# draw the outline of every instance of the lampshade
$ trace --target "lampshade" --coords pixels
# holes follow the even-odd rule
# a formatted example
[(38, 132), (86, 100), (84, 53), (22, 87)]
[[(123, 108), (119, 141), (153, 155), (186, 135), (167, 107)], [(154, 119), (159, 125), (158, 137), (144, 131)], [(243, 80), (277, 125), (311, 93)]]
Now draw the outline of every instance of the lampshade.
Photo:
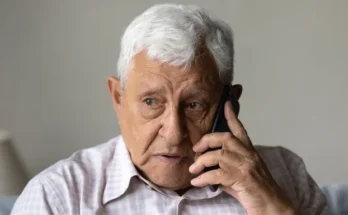
[(15, 195), (20, 194), (27, 182), (28, 178), (20, 161), (13, 147), (11, 139), (9, 133), (5, 131), (0, 129), (0, 196)]

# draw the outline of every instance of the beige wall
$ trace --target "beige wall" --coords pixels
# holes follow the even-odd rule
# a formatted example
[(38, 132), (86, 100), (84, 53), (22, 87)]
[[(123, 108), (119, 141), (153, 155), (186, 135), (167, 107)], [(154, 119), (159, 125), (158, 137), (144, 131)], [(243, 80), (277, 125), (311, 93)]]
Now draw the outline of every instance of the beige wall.
[[(119, 133), (119, 129), (108, 96), (105, 84), (106, 77), (115, 73), (120, 37), (123, 30), (133, 17), (148, 6), (162, 1), (62, 0), (57, 1), (41, 0), (0, 0), (0, 128), (9, 130), (15, 138), (15, 144), (32, 176), (59, 159), (67, 157), (76, 150), (92, 146), (102, 142)], [(310, 172), (319, 183), (340, 183), (348, 181), (348, 140), (347, 136), (348, 122), (348, 41), (348, 1), (275, 1), (176, 1), (177, 2), (197, 3), (206, 8), (213, 14), (231, 23), (235, 33), (236, 53), (236, 81), (244, 85), (245, 92), (241, 102), (241, 118), (253, 140), (254, 144), (275, 145), (282, 145), (294, 151), (303, 157)]]

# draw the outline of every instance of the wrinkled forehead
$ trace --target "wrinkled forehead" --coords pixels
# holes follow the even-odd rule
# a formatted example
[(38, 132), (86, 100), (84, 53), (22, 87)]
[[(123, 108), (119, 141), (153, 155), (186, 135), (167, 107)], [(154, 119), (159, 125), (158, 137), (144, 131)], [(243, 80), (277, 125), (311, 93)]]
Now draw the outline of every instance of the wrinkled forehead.
[(127, 74), (127, 82), (135, 83), (139, 84), (143, 82), (157, 83), (160, 82), (170, 82), (175, 85), (184, 82), (188, 84), (199, 85), (211, 85), (211, 87), (220, 84), (219, 76), (217, 67), (213, 59), (209, 53), (205, 52), (200, 53), (190, 67), (191, 68), (186, 69), (179, 66), (172, 66), (168, 63), (159, 61), (155, 59), (150, 59), (147, 55), (146, 49), (133, 57), (132, 64)]

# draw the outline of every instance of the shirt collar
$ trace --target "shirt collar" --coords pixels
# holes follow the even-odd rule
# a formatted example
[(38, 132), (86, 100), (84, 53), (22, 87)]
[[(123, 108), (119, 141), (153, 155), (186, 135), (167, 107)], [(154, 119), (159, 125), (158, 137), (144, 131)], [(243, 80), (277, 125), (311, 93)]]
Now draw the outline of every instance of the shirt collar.
[[(111, 162), (107, 165), (106, 170), (106, 183), (103, 195), (102, 203), (104, 205), (113, 200), (118, 198), (125, 193), (129, 186), (132, 181), (131, 179), (135, 176), (137, 177), (145, 183), (151, 188), (161, 193), (169, 195), (178, 195), (172, 191), (168, 191), (161, 189), (146, 179), (142, 177), (136, 169), (132, 161), (127, 148), (121, 135), (111, 140), (115, 146), (114, 149), (114, 154)], [(220, 194), (223, 191), (219, 185), (218, 191), (212, 192), (207, 187), (201, 188), (192, 188), (182, 196), (189, 199), (198, 200), (208, 198), (212, 198)]]
[(157, 191), (161, 193), (167, 193), (143, 177), (136, 169), (132, 161), (127, 148), (121, 135), (111, 140), (114, 145), (114, 154), (111, 162), (107, 165), (105, 173), (106, 173), (106, 183), (103, 195), (102, 203), (105, 205), (110, 201), (116, 199), (125, 193), (128, 188), (132, 182), (132, 178), (135, 176), (145, 183), (148, 187)]
[(131, 182), (131, 178), (134, 176), (138, 176), (139, 174), (133, 164), (128, 151), (124, 142), (122, 136), (118, 136), (118, 137), (112, 140), (114, 145), (115, 145), (113, 158), (106, 168), (106, 183), (104, 191), (102, 203), (105, 205), (110, 201), (119, 197), (125, 193)]

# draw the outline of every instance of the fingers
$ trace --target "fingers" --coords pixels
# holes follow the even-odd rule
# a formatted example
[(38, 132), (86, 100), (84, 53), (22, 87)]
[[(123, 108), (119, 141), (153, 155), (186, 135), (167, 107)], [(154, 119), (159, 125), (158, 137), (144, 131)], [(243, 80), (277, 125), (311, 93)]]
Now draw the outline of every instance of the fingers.
[(202, 153), (206, 151), (210, 148), (221, 148), (226, 149), (232, 151), (244, 151), (245, 146), (235, 137), (229, 132), (214, 132), (216, 133), (212, 133), (204, 135), (193, 147), (193, 151)]
[(221, 184), (220, 180), (218, 181), (216, 180), (221, 178), (217, 177), (223, 173), (220, 173), (221, 169), (217, 169), (215, 170), (209, 171), (191, 180), (191, 184), (196, 187), (202, 187), (206, 186), (210, 184)]
[(230, 130), (232, 131), (234, 137), (235, 136), (236, 137), (243, 143), (247, 146), (251, 146), (251, 142), (244, 127), (240, 121), (237, 117), (233, 110), (233, 108), (230, 101), (227, 101), (225, 104), (224, 111), (226, 120)]
[[(202, 172), (204, 168), (219, 165), (219, 168), (204, 173), (191, 181), (192, 185), (200, 187), (201, 186), (205, 186), (211, 184), (221, 184), (225, 186), (229, 186), (233, 185), (234, 181), (238, 180), (242, 174), (244, 167), (253, 166), (249, 164), (249, 160), (252, 165), (254, 150), (250, 140), (242, 124), (234, 113), (230, 102), (226, 102), (224, 107), (225, 115), (229, 129), (233, 132), (217, 132), (204, 135), (194, 146), (193, 151), (200, 153), (206, 152), (203, 155), (199, 156), (195, 162), (190, 166), (189, 171), (193, 174), (198, 174)], [(221, 148), (217, 150), (205, 152), (210, 148)]]
[(239, 170), (237, 168), (234, 172), (238, 174), (233, 175), (236, 177), (232, 177), (234, 176), (228, 172), (226, 172), (223, 170), (219, 168), (219, 169), (209, 171), (191, 180), (191, 184), (194, 186), (199, 187), (203, 187), (208, 185), (219, 184), (223, 185), (224, 186), (232, 186), (237, 180), (239, 174), (238, 173)]
[(243, 161), (242, 156), (235, 152), (222, 149), (218, 150), (216, 150), (207, 152), (204, 154), (198, 157), (198, 159), (189, 167), (189, 171), (193, 174), (197, 174), (201, 172), (204, 168), (214, 166), (219, 164), (220, 168), (226, 171), (230, 171), (231, 168), (237, 168), (243, 164)]

